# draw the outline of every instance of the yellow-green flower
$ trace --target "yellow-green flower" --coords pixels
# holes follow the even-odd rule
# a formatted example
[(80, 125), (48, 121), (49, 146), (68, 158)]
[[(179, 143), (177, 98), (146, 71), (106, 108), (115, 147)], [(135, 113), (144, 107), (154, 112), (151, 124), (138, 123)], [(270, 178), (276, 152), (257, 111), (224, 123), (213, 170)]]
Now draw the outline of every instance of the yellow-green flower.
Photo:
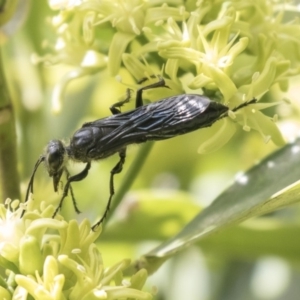
[[(253, 98), (259, 99), (277, 84), (283, 90), (287, 90), (289, 77), (299, 73), (300, 69), (298, 54), (300, 50), (300, 21), (294, 20), (286, 22), (284, 18), (285, 1), (249, 0), (225, 1), (167, 1), (121, 0), (115, 1), (105, 0), (97, 2), (90, 0), (50, 0), (49, 5), (58, 12), (52, 19), (51, 24), (56, 32), (57, 38), (52, 47), (53, 52), (41, 58), (35, 57), (37, 61), (49, 61), (53, 63), (66, 63), (74, 67), (57, 82), (52, 98), (54, 111), (60, 111), (66, 88), (71, 81), (107, 68), (111, 75), (118, 75), (123, 65), (127, 72), (137, 80), (154, 75), (163, 75), (173, 94), (188, 93), (207, 94), (214, 100), (222, 102), (231, 109)], [(223, 121), (211, 129), (211, 134), (221, 137), (222, 142), (228, 141), (233, 134), (238, 124), (248, 131), (252, 128), (260, 132), (266, 141), (270, 139), (278, 145), (282, 145), (284, 141), (273, 120), (263, 114), (257, 105), (255, 114), (248, 109), (242, 109), (243, 121)], [(213, 143), (208, 147), (201, 147), (212, 150), (217, 148)], [(157, 92), (157, 99), (162, 99), (161, 94)], [(210, 136), (214, 141), (218, 138)], [(289, 5), (289, 11), (294, 6)]]
[(0, 205), (0, 265), (7, 276), (0, 279), (0, 299), (26, 299), (30, 296), (38, 300), (56, 300), (67, 299), (71, 300), (114, 299), (152, 299), (152, 295), (146, 292), (140, 291), (147, 277), (147, 272), (142, 270), (135, 274), (132, 279), (133, 284), (124, 284), (122, 272), (129, 264), (129, 260), (124, 260), (112, 267), (108, 268), (104, 267), (101, 255), (94, 243), (102, 231), (93, 232), (89, 223), (86, 219), (79, 225), (74, 219), (68, 223), (61, 219), (52, 219), (54, 207), (44, 207), (44, 202), (39, 209), (33, 209), (32, 198), (26, 203), (26, 213), (21, 217), (25, 205), (19, 205), (19, 201), (8, 200), (6, 204), (11, 209), (6, 209), (4, 205)]

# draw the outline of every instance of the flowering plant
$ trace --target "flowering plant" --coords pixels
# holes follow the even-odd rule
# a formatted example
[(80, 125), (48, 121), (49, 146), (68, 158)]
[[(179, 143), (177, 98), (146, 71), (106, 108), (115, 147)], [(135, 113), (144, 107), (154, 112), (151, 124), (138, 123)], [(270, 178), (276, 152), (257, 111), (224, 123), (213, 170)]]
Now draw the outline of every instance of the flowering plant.
[[(202, 130), (200, 153), (208, 152), (221, 147), (231, 138), (240, 125), (245, 131), (256, 130), (261, 134), (265, 142), (271, 140), (277, 145), (283, 145), (285, 140), (276, 125), (277, 115), (270, 117), (260, 111), (277, 104), (277, 99), (264, 104), (259, 100), (276, 86), (282, 91), (287, 91), (290, 77), (299, 74), (300, 29), (298, 20), (285, 21), (285, 12), (297, 10), (285, 1), (249, 0), (215, 1), (205, 0), (200, 1), (167, 0), (163, 1), (129, 0), (49, 0), (49, 5), (56, 13), (49, 21), (55, 32), (55, 42), (45, 41), (46, 55), (32, 55), (34, 63), (55, 64), (68, 64), (73, 68), (57, 81), (52, 96), (52, 107), (55, 112), (60, 111), (69, 82), (107, 69), (112, 77), (123, 73), (137, 80), (147, 77), (150, 81), (153, 75), (162, 76), (173, 94), (191, 93), (206, 94), (212, 99), (223, 103), (232, 109), (256, 97), (259, 103), (252, 104), (234, 113), (229, 111), (230, 118), (222, 119), (210, 128)], [(80, 223), (52, 219), (54, 208), (43, 203), (35, 209), (30, 199), (24, 217), (20, 218), (23, 208), (18, 208), (17, 202), (7, 201), (11, 211), (0, 205), (1, 224), (0, 233), (0, 263), (7, 276), (0, 277), (0, 294), (3, 299), (8, 299), (32, 297), (38, 299), (151, 299), (151, 294), (140, 291), (148, 275), (143, 268), (128, 281), (124, 281), (122, 271), (130, 264), (126, 259), (110, 268), (105, 268), (100, 254), (94, 243), (101, 231), (92, 232), (87, 221)], [(201, 236), (198, 224), (202, 224), (204, 233), (220, 228), (231, 222), (259, 214), (260, 210), (246, 214), (257, 204), (252, 202), (236, 203), (246, 194), (244, 185), (243, 190), (234, 200), (229, 194), (226, 208), (221, 200), (211, 210), (214, 218), (207, 212), (207, 219), (215, 224), (207, 229), (207, 222), (196, 220), (196, 225), (189, 227), (184, 238), (175, 239), (174, 249), (184, 247)], [(272, 172), (290, 178), (277, 186), (281, 189), (298, 177), (280, 166), (285, 172)], [(254, 170), (254, 175), (244, 177), (243, 184), (256, 179), (261, 190), (268, 185), (262, 185), (259, 176), (262, 172)], [(275, 157), (264, 169), (279, 168)], [(262, 201), (256, 194), (260, 189), (250, 190), (249, 194), (256, 200)], [(278, 191), (274, 188), (260, 196), (266, 198)], [(151, 255), (165, 260), (163, 250)], [(158, 90), (153, 92), (157, 99), (163, 98)], [(168, 248), (172, 255), (177, 251)], [(299, 149), (294, 150), (294, 160)], [(272, 181), (280, 182), (279, 176)], [(6, 22), (7, 16), (0, 23)], [(11, 7), (9, 15), (14, 11)], [(233, 210), (234, 204), (238, 209)]]
[[(285, 7), (283, 3), (270, 1), (174, 1), (113, 1), (105, 0), (97, 2), (92, 0), (72, 1), (49, 0), (50, 7), (58, 12), (50, 21), (56, 32), (57, 38), (52, 52), (42, 57), (34, 56), (35, 62), (64, 63), (71, 64), (75, 68), (65, 75), (57, 84), (52, 97), (54, 111), (59, 111), (67, 84), (76, 78), (108, 68), (111, 75), (118, 75), (121, 68), (125, 68), (127, 72), (137, 80), (162, 72), (168, 85), (174, 93), (205, 93), (233, 108), (253, 98), (261, 99), (276, 83), (283, 91), (287, 90), (289, 77), (299, 73), (299, 63), (297, 59), (300, 43), (297, 37), (299, 26), (298, 21), (284, 22)], [(211, 138), (202, 142), (198, 152), (204, 153), (220, 147), (231, 138), (239, 123), (245, 131), (256, 130), (261, 134), (266, 142), (271, 139), (276, 145), (284, 145), (284, 140), (275, 123), (277, 115), (272, 118), (259, 111), (278, 102), (269, 104), (255, 104), (240, 111), (235, 122), (224, 120), (209, 130)]]
[(78, 299), (152, 299), (152, 295), (140, 290), (144, 284), (148, 274), (145, 270), (141, 270), (131, 277), (130, 281), (123, 279), (122, 271), (129, 265), (130, 260), (124, 260), (109, 268), (105, 268), (99, 251), (94, 243), (102, 231), (93, 232), (87, 219), (80, 224), (73, 220), (68, 223), (62, 219), (51, 219), (54, 210), (53, 206), (44, 207), (43, 202), (40, 209), (33, 209), (34, 205), (31, 199), (27, 204), (27, 210), (22, 218), (20, 218), (24, 206), (18, 206), (18, 201), (12, 201), (8, 199), (6, 203), (13, 211), (6, 209), (4, 205), (0, 205), (0, 265), (6, 272), (7, 279), (1, 278), (0, 291), (0, 299), (27, 299), (29, 294), (35, 299), (45, 300)]

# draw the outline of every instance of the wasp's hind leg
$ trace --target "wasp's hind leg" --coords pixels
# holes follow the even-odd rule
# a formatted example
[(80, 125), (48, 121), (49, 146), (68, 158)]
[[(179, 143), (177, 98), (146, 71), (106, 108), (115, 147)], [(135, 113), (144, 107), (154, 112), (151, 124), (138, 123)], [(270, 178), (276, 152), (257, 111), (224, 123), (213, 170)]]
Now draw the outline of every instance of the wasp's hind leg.
[[(142, 96), (143, 91), (146, 90), (155, 88), (164, 87), (168, 88), (169, 87), (165, 84), (165, 80), (161, 77), (158, 77), (158, 82), (139, 88), (136, 93), (136, 108), (144, 105), (143, 101)], [(125, 99), (114, 104), (110, 107), (110, 109), (113, 115), (120, 114), (121, 112), (120, 108), (125, 104), (129, 102), (131, 97), (131, 93), (134, 92), (130, 89), (127, 89), (126, 93), (126, 97)], [(144, 82), (149, 79), (147, 78), (143, 78), (138, 82), (139, 84)], [(152, 75), (154, 76), (149, 76), (152, 78), (156, 78), (156, 76)]]
[[(136, 108), (144, 105), (143, 103), (142, 94), (144, 90), (152, 89), (155, 88), (164, 87), (168, 88), (169, 87), (165, 84), (165, 80), (161, 77), (159, 75), (158, 80), (159, 78), (158, 82), (156, 82), (152, 84), (139, 88), (136, 93)], [(142, 83), (148, 79), (149, 78), (144, 78), (140, 80), (139, 83)], [(151, 76), (151, 78), (153, 77), (157, 77), (155, 76)]]

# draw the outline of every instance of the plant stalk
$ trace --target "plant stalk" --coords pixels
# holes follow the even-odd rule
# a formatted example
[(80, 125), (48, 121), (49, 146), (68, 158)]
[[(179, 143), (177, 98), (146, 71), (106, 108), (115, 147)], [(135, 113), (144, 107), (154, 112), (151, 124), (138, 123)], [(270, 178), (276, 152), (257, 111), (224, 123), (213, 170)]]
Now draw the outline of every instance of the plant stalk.
[(15, 121), (13, 107), (6, 82), (2, 56), (0, 52), (0, 186), (3, 202), (7, 198), (16, 199), (20, 199), (20, 184), (19, 174), (17, 168), (16, 134)]

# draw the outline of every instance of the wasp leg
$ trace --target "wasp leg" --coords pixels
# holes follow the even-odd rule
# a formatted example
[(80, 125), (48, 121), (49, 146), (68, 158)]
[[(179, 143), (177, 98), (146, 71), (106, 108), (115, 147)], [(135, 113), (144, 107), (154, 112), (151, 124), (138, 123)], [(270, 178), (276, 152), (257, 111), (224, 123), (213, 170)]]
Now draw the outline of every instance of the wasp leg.
[[(136, 108), (142, 106), (143, 106), (143, 102), (142, 95), (143, 91), (146, 90), (161, 87), (168, 87), (165, 83), (164, 79), (161, 77), (159, 77), (159, 81), (149, 85), (142, 87), (141, 88), (137, 90), (136, 97)], [(143, 82), (145, 81), (143, 78), (141, 82)]]
[[(159, 77), (159, 81), (155, 83), (145, 86), (137, 90), (136, 97), (136, 108), (144, 105), (143, 104), (142, 94), (144, 90), (156, 88), (161, 87), (167, 87), (163, 78), (161, 77)], [(126, 93), (126, 97), (125, 99), (114, 104), (110, 107), (110, 109), (113, 115), (121, 113), (121, 111), (120, 109), (124, 104), (129, 102), (131, 97), (131, 93), (132, 91), (131, 89), (127, 89)], [(145, 81), (149, 79), (147, 78), (143, 78), (143, 79), (139, 81), (139, 83), (143, 83)], [(151, 76), (151, 78), (154, 78), (154, 76)]]
[[(91, 166), (91, 164), (92, 163), (88, 162), (83, 170), (79, 173), (73, 176), (69, 177), (65, 185), (63, 192), (63, 194), (58, 206), (55, 211), (52, 217), (54, 218), (58, 212), (61, 208), (65, 197), (67, 197), (69, 189), (71, 189), (71, 193), (72, 193), (71, 182), (84, 180), (83, 179), (88, 175), (88, 172)], [(78, 210), (76, 206), (75, 207), (75, 211), (76, 209)], [(73, 203), (74, 205), (74, 202)]]
[(121, 113), (121, 110), (120, 109), (124, 104), (129, 102), (131, 97), (131, 93), (132, 91), (131, 89), (127, 89), (126, 92), (126, 97), (125, 99), (114, 104), (110, 107), (110, 111), (111, 111), (113, 115)]
[[(70, 183), (69, 187), (70, 191), (73, 204), (74, 210), (75, 208), (76, 213), (78, 213), (78, 214), (82, 212), (78, 209), (78, 208), (75, 198), (75, 197), (72, 186)], [(66, 176), (67, 176), (67, 180), (69, 180), (70, 176), (70, 175), (69, 171), (65, 168)]]
[(107, 215), (110, 209), (111, 201), (113, 196), (115, 192), (114, 187), (114, 175), (119, 173), (122, 171), (126, 156), (126, 148), (119, 152), (120, 161), (119, 159), (119, 161), (111, 171), (110, 180), (110, 194), (109, 199), (106, 206), (105, 211), (102, 217), (96, 224), (92, 226), (92, 230), (95, 231), (98, 226), (103, 222)]

